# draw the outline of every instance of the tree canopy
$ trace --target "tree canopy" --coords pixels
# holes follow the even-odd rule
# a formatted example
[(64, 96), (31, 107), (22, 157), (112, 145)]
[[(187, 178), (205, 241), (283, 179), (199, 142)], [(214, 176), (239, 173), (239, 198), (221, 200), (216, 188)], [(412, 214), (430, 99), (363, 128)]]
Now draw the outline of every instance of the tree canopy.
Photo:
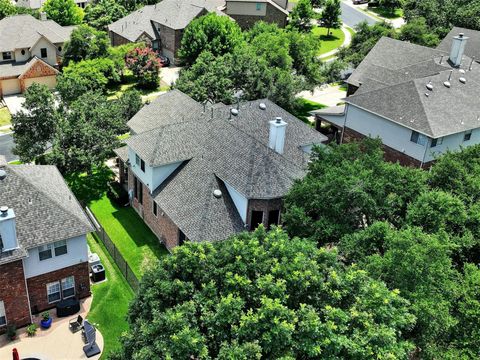
[(81, 24), (84, 16), (84, 13), (82, 9), (76, 5), (74, 0), (48, 0), (43, 4), (42, 9), (47, 15), (49, 19), (53, 20), (62, 26), (75, 25)]
[(299, 0), (293, 9), (290, 15), (289, 26), (299, 31), (304, 32), (309, 32), (312, 28), (312, 21), (315, 17), (315, 13), (313, 10), (312, 4), (310, 0)]
[(127, 15), (127, 10), (115, 0), (98, 0), (95, 2), (87, 5), (85, 9), (85, 14), (84, 21), (89, 25), (99, 30), (107, 30), (107, 26), (112, 23), (122, 18)]
[(330, 29), (339, 29), (342, 25), (342, 21), (340, 17), (341, 15), (341, 7), (340, 0), (326, 0), (325, 4), (321, 13), (320, 20), (323, 26), (327, 28), (327, 36), (330, 35)]
[(71, 33), (70, 40), (65, 43), (63, 59), (64, 65), (68, 65), (70, 61), (78, 62), (84, 60), (107, 57), (110, 44), (107, 33), (106, 32), (97, 30), (87, 25), (83, 24), (75, 28)]

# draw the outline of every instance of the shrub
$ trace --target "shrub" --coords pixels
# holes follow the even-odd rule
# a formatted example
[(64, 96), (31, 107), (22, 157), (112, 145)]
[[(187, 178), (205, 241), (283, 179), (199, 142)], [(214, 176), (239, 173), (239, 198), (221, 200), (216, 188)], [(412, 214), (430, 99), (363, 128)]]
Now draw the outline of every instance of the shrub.
[(38, 328), (39, 327), (35, 324), (30, 324), (26, 329), (27, 335), (31, 337), (35, 336)]
[(159, 76), (161, 65), (160, 61), (155, 51), (150, 48), (141, 48), (137, 47), (126, 54), (126, 67), (132, 71), (139, 85), (146, 88), (155, 88), (159, 86), (160, 80)]
[(50, 319), (50, 315), (49, 311), (45, 311), (41, 313), (41, 315), (42, 319), (46, 321)]
[(129, 202), (129, 199), (127, 191), (116, 181), (113, 181), (108, 184), (107, 196), (119, 206), (123, 206)]

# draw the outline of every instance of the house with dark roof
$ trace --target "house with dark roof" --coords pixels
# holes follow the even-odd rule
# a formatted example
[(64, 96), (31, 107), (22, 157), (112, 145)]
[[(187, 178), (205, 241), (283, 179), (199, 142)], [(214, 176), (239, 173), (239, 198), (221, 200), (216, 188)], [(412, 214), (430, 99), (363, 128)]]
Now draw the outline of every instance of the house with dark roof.
[(250, 28), (258, 21), (262, 21), (276, 24), (280, 27), (285, 27), (287, 23), (287, 19), (289, 14), (288, 7), (288, 0), (226, 0), (225, 13), (237, 21), (237, 22), (242, 29), (246, 29)]
[(44, 18), (39, 20), (29, 15), (16, 15), (3, 18), (0, 22), (0, 96), (15, 94), (23, 92), (33, 83), (45, 84), (50, 88), (54, 88), (56, 84), (57, 66), (63, 52), (63, 45), (70, 37), (73, 27), (64, 27), (51, 20)]
[(115, 150), (120, 160), (120, 180), (127, 186), (132, 205), (150, 228), (170, 250), (187, 239), (191, 241), (215, 241), (224, 239), (238, 232), (254, 229), (261, 223), (268, 227), (279, 222), (282, 206), (282, 199), (296, 180), (304, 176), (312, 147), (324, 143), (328, 138), (267, 99), (246, 102), (232, 107), (225, 104), (201, 105), (177, 89), (160, 96), (150, 104), (145, 106), (128, 122), (132, 135), (126, 142), (126, 147)]
[(216, 12), (221, 15), (224, 15), (221, 11), (224, 5), (224, 0), (164, 0), (154, 5), (147, 5), (109, 25), (108, 30), (112, 46), (116, 46), (132, 42), (144, 42), (155, 50), (160, 51), (162, 55), (167, 56), (173, 64), (176, 59), (176, 54), (179, 49), (184, 29), (191, 21), (210, 12)]
[(87, 241), (86, 234), (92, 231), (92, 227), (75, 197), (69, 189), (56, 167), (39, 165), (7, 165), (0, 158), (0, 322), (0, 333), (9, 325), (22, 326), (32, 323), (32, 314), (52, 308), (61, 300), (74, 297), (78, 299), (90, 296)]
[(480, 103), (478, 93), (480, 86), (480, 32), (476, 31), (454, 28), (436, 49), (421, 46), (388, 38), (381, 38), (347, 81), (348, 90), (344, 105), (311, 112), (316, 116), (318, 129), (322, 123), (329, 123), (333, 132), (333, 138), (340, 143), (367, 137), (380, 137), (383, 143), (386, 158), (407, 165), (422, 167), (427, 167), (440, 155), (448, 150), (454, 150), (480, 143)]

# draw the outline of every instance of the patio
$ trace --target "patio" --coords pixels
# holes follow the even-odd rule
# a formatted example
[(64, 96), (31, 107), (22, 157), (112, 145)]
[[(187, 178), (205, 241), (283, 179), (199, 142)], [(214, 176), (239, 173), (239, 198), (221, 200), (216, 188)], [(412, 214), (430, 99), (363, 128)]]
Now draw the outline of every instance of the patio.
[[(81, 314), (85, 319), (90, 309), (92, 301), (92, 297), (81, 300), (81, 309), (79, 313), (71, 317), (60, 318), (56, 318), (54, 309), (51, 314), (54, 319), (51, 328), (46, 330), (38, 329), (35, 337), (28, 337), (25, 328), (19, 329), (17, 333), (17, 339), (13, 341), (8, 341), (5, 335), (0, 337), (0, 359), (4, 360), (12, 359), (12, 348), (17, 349), (21, 359), (26, 358), (37, 358), (43, 360), (67, 360), (88, 359), (83, 351), (84, 344), (81, 336), (81, 332), (73, 333), (69, 330), (69, 320)], [(96, 343), (103, 351), (104, 340), (97, 328), (96, 337)], [(33, 318), (35, 323), (39, 324), (40, 320), (40, 315)], [(101, 354), (88, 358), (92, 360), (96, 360), (100, 358)]]

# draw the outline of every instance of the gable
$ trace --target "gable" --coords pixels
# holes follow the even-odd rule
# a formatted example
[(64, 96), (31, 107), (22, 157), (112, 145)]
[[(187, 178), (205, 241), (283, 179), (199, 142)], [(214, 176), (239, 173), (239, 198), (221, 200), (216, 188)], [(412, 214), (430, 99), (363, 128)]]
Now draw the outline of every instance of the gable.
[(58, 70), (57, 70), (48, 64), (43, 61), (39, 59), (36, 59), (30, 67), (22, 73), (19, 77), (21, 79), (34, 78), (39, 77), (56, 75), (58, 74)]

